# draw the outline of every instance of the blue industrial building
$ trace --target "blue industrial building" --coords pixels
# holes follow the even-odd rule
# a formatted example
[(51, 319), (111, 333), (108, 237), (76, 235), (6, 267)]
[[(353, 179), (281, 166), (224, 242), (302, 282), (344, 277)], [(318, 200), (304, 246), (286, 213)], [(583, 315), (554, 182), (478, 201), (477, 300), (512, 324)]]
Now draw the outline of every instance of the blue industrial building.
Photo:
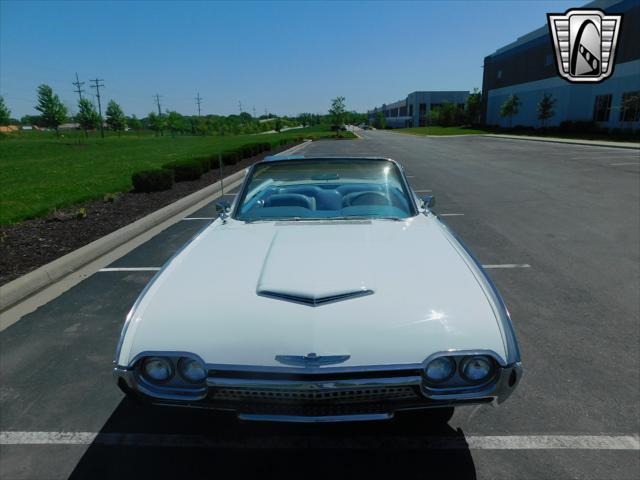
[(545, 123), (550, 126), (557, 125), (563, 121), (594, 121), (602, 128), (640, 128), (640, 0), (599, 0), (588, 3), (581, 8), (599, 9), (608, 14), (624, 14), (619, 34), (615, 65), (612, 76), (600, 83), (571, 84), (557, 74), (552, 42), (547, 24), (484, 58), (483, 82), (484, 122), (488, 125), (508, 126), (508, 120), (500, 116), (500, 107), (511, 94), (517, 95), (521, 103), (519, 111), (512, 119), (513, 125), (540, 126), (540, 122), (537, 118), (537, 105), (544, 94), (551, 94), (556, 101), (554, 108), (555, 115)]
[(368, 111), (369, 123), (373, 124), (378, 113), (381, 112), (385, 119), (387, 127), (392, 128), (402, 128), (424, 126), (428, 118), (428, 114), (432, 109), (437, 107), (446, 102), (457, 105), (458, 107), (463, 108), (469, 95), (469, 91), (417, 91), (409, 94), (405, 99), (381, 106)]

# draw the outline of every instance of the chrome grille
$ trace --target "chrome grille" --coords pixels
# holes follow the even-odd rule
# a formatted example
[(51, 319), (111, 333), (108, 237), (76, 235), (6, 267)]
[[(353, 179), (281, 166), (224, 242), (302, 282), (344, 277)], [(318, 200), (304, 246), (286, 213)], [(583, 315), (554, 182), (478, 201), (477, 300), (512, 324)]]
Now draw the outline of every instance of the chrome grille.
[(216, 388), (213, 394), (213, 400), (237, 402), (248, 402), (257, 401), (263, 403), (314, 404), (320, 404), (328, 402), (333, 404), (346, 403), (363, 403), (410, 400), (415, 400), (417, 396), (416, 391), (411, 386), (391, 386), (389, 387), (367, 387), (343, 389), (310, 390), (263, 388), (232, 388), (228, 387)]

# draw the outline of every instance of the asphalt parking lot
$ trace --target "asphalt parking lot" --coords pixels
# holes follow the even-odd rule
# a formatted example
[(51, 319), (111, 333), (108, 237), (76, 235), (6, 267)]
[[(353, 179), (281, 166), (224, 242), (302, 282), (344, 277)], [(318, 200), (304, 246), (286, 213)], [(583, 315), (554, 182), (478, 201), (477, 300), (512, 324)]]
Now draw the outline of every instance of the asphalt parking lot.
[[(486, 266), (509, 306), (520, 343), (525, 374), (516, 393), (498, 409), (484, 406), (458, 408), (448, 425), (434, 425), (426, 415), (406, 415), (388, 423), (312, 426), (238, 423), (233, 417), (207, 412), (160, 408), (147, 411), (125, 400), (111, 378), (111, 362), (124, 317), (141, 290), (159, 267), (215, 215), (213, 204), (195, 212), (0, 333), (0, 479), (198, 477), (213, 477), (231, 468), (235, 476), (274, 474), (285, 476), (348, 476), (417, 474), (418, 478), (446, 475), (450, 478), (548, 478), (633, 479), (640, 474), (640, 453), (636, 444), (640, 429), (640, 350), (640, 154), (634, 150), (478, 137), (428, 138), (377, 131), (363, 133), (363, 140), (314, 142), (299, 153), (386, 156), (401, 162), (415, 191), (436, 195), (436, 209)], [(211, 293), (211, 309), (219, 302), (234, 302)], [(226, 275), (216, 270), (215, 255), (210, 266), (212, 275)], [(437, 280), (424, 273), (424, 287)]]

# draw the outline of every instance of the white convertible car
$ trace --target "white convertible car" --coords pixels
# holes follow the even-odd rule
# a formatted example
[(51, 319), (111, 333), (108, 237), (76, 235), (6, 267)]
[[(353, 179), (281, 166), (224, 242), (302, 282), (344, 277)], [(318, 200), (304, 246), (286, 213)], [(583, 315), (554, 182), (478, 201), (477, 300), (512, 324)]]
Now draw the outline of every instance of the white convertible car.
[(145, 288), (126, 318), (115, 356), (115, 375), (119, 386), (128, 394), (155, 404), (231, 410), (244, 420), (315, 422), (389, 419), (396, 411), (440, 408), (449, 412), (457, 405), (502, 402), (513, 392), (522, 375), (519, 349), (508, 312), (496, 288), (473, 256), (432, 210), (433, 197), (419, 198), (410, 188), (400, 164), (385, 158), (312, 158), (296, 157), (269, 157), (250, 168), (233, 206), (223, 205), (220, 218), (208, 225), (171, 259)]

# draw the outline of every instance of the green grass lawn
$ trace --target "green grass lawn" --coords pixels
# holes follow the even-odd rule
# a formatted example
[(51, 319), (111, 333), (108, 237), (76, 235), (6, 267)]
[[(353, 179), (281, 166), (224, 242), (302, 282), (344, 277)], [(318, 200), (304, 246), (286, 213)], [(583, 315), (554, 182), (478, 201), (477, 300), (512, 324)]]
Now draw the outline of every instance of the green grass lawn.
[(425, 126), (427, 127), (404, 128), (391, 130), (392, 132), (396, 132), (417, 135), (428, 135), (439, 136), (456, 135), (479, 134), (491, 133), (484, 130), (472, 128), (458, 127)]
[(58, 139), (51, 132), (30, 132), (0, 137), (0, 224), (7, 224), (48, 214), (55, 208), (61, 208), (116, 192), (127, 191), (132, 188), (131, 174), (145, 169), (158, 168), (164, 163), (209, 154), (213, 154), (248, 143), (268, 141), (274, 141), (281, 138), (293, 138), (302, 135), (308, 138), (320, 138), (336, 135), (322, 126), (292, 130), (278, 134), (227, 136), (173, 136), (166, 134), (162, 137), (146, 134), (127, 133), (120, 136), (110, 135), (103, 139), (96, 136), (80, 140), (83, 135), (77, 132), (65, 133), (64, 137)]

